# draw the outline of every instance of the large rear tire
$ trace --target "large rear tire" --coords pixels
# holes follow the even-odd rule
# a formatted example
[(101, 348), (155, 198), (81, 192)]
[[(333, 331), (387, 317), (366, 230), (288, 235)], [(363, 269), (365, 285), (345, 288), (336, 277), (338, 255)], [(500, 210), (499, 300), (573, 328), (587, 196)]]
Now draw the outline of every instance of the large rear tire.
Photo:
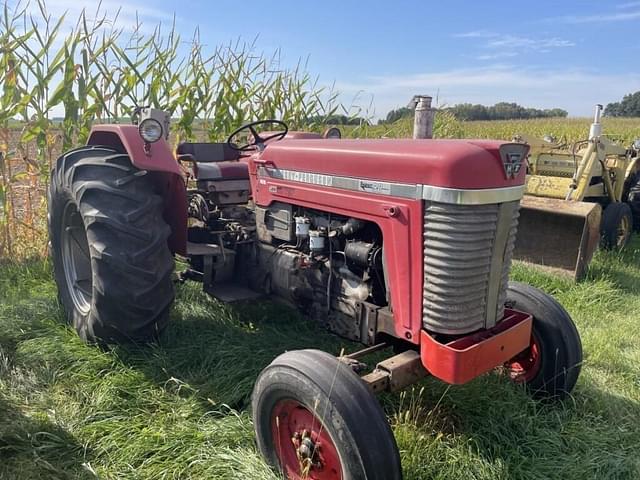
[(88, 146), (71, 151), (59, 158), (52, 172), (49, 194), (49, 231), (55, 279), (58, 287), (59, 298), (69, 321), (84, 341), (108, 343), (115, 341), (146, 341), (155, 338), (167, 325), (171, 305), (174, 299), (172, 276), (174, 261), (167, 245), (170, 229), (163, 219), (162, 198), (154, 192), (154, 184), (147, 173), (134, 167), (128, 156), (110, 148)]
[(284, 477), (290, 480), (398, 480), (402, 478), (399, 454), (393, 434), (382, 409), (377, 400), (364, 383), (349, 367), (328, 353), (316, 350), (290, 351), (277, 357), (260, 375), (255, 385), (252, 397), (253, 420), (259, 449), (270, 464), (284, 473)]
[(582, 362), (582, 348), (579, 334), (569, 314), (553, 297), (531, 286), (517, 282), (509, 282), (506, 304), (511, 308), (531, 314), (533, 318), (532, 333), (530, 347), (505, 364), (506, 371), (515, 383), (524, 384), (535, 398), (562, 399), (572, 391), (578, 379)]

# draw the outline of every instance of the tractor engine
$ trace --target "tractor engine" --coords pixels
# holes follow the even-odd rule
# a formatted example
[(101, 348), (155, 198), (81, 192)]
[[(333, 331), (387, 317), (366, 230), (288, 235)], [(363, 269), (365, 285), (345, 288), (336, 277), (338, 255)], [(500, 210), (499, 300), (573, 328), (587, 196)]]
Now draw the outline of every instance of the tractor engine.
[(254, 264), (245, 269), (249, 273), (251, 287), (269, 294), (274, 294), (301, 309), (304, 313), (326, 325), (333, 331), (344, 337), (359, 340), (369, 332), (362, 332), (358, 321), (361, 306), (367, 302), (380, 306), (387, 306), (386, 291), (384, 277), (381, 233), (375, 224), (351, 218), (337, 216), (325, 212), (294, 207), (288, 204), (277, 202), (266, 208), (256, 207), (256, 229), (257, 241), (253, 255), (242, 256)]
[[(388, 303), (384, 275), (381, 232), (374, 223), (276, 202), (266, 208), (243, 205), (217, 204), (218, 192), (191, 192), (189, 212), (190, 218), (189, 238), (193, 245), (208, 245), (215, 248), (210, 253), (225, 251), (208, 267), (204, 263), (205, 255), (191, 255), (192, 274), (204, 279), (206, 267), (213, 269), (210, 279), (217, 285), (230, 281), (267, 295), (275, 295), (326, 326), (339, 335), (356, 341), (368, 336), (370, 332), (361, 330), (359, 319), (362, 306), (369, 304), (384, 308)], [(226, 191), (233, 198), (241, 197), (241, 192)], [(216, 294), (216, 288), (212, 286), (211, 293)]]
[[(308, 209), (281, 202), (274, 202), (266, 207), (255, 206), (249, 199), (250, 189), (246, 163), (238, 161), (239, 156), (222, 144), (182, 144), (178, 150), (179, 159), (192, 162), (194, 181), (188, 195), (189, 239), (191, 268), (185, 276), (205, 281), (205, 289), (229, 300), (220, 290), (230, 283), (264, 294), (277, 296), (341, 336), (366, 343), (373, 342), (376, 331), (369, 331), (368, 322), (359, 320), (367, 306), (378, 309), (389, 305), (383, 265), (382, 233), (375, 223), (313, 209)], [(239, 298), (248, 297), (246, 291)]]

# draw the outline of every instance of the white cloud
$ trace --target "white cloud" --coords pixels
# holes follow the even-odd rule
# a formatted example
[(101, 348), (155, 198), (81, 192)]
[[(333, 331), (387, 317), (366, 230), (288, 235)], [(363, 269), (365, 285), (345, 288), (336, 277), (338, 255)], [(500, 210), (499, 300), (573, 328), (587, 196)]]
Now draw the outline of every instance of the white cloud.
[(452, 36), (456, 38), (471, 39), (475, 40), (475, 47), (484, 50), (474, 57), (476, 60), (485, 61), (512, 57), (529, 52), (547, 53), (554, 49), (572, 47), (576, 45), (573, 41), (557, 37), (537, 38), (506, 34), (485, 30), (477, 30), (473, 31), (458, 33)]
[(495, 60), (503, 58), (508, 58), (515, 57), (519, 54), (518, 53), (511, 51), (503, 51), (505, 52), (501, 52), (486, 54), (479, 55), (475, 57), (478, 60), (484, 60), (482, 61), (491, 60)]
[(499, 36), (493, 37), (486, 43), (486, 47), (493, 48), (508, 48), (530, 50), (544, 50), (552, 48), (558, 48), (571, 47), (576, 46), (574, 42), (556, 37), (550, 38), (536, 39), (511, 35), (503, 35)]
[[(640, 10), (631, 10), (633, 11), (628, 11), (613, 13), (607, 13), (588, 15), (569, 15), (547, 19), (548, 21), (575, 24), (593, 23), (618, 22), (640, 19)], [(636, 6), (631, 3), (628, 3), (626, 8), (630, 8)], [(638, 6), (640, 6), (640, 2), (638, 2)]]
[(427, 93), (439, 98), (440, 104), (450, 105), (467, 102), (473, 103), (492, 104), (501, 101), (513, 101), (525, 106), (541, 108), (564, 108), (572, 115), (589, 115), (594, 103), (606, 103), (619, 100), (626, 93), (640, 90), (640, 75), (628, 73), (621, 74), (609, 73), (605, 74), (569, 68), (557, 70), (515, 67), (504, 65), (493, 65), (482, 67), (455, 69), (436, 72), (378, 77), (370, 77), (360, 83), (337, 83), (336, 88), (347, 98), (360, 91), (373, 94), (376, 107), (376, 115), (383, 116), (390, 109), (405, 105), (414, 93)]
[(460, 38), (488, 38), (495, 37), (499, 35), (498, 33), (484, 30), (477, 30), (473, 31), (465, 32), (454, 34), (453, 37)]

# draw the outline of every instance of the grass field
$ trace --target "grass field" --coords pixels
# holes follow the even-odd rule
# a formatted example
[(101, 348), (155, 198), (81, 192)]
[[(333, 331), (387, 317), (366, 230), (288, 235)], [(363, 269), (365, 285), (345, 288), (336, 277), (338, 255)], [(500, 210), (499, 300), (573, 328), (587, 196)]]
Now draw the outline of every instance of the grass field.
[[(267, 302), (241, 306), (224, 306), (201, 293), (197, 285), (180, 285), (172, 323), (157, 346), (120, 346), (105, 350), (84, 344), (64, 325), (47, 261), (0, 262), (0, 479), (14, 480), (57, 479), (276, 479), (255, 450), (248, 400), (256, 374), (281, 351), (312, 346), (336, 353), (353, 345), (327, 334), (291, 311)], [(512, 278), (532, 283), (555, 295), (573, 315), (582, 336), (586, 360), (574, 395), (562, 404), (548, 405), (532, 401), (523, 389), (513, 386), (497, 374), (489, 374), (461, 387), (449, 387), (430, 378), (401, 395), (389, 395), (382, 399), (398, 440), (406, 479), (640, 479), (640, 342), (638, 337), (640, 304), (640, 242), (637, 238), (625, 255), (598, 253), (587, 280), (577, 284), (516, 265)]]

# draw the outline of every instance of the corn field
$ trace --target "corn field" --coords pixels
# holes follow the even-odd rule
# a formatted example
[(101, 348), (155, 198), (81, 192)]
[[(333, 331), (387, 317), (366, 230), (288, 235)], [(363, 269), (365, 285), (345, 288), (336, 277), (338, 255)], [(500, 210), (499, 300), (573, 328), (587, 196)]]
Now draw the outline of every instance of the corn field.
[(54, 17), (48, 13), (45, 0), (19, 5), (12, 9), (5, 3), (0, 15), (0, 257), (40, 255), (46, 252), (45, 191), (52, 162), (61, 152), (85, 141), (94, 123), (128, 121), (134, 106), (152, 106), (170, 112), (173, 118), (172, 139), (176, 141), (198, 137), (203, 140), (221, 140), (229, 131), (250, 120), (265, 118), (284, 119), (292, 128), (313, 127), (312, 122), (336, 112), (335, 92), (319, 88), (301, 61), (293, 68), (282, 68), (279, 50), (268, 56), (256, 53), (255, 43), (237, 41), (208, 50), (201, 44), (198, 29), (190, 39), (182, 39), (174, 24), (168, 26), (158, 25), (151, 34), (145, 34), (139, 23), (129, 34), (118, 27), (118, 13), (111, 17), (100, 12), (99, 3), (96, 12), (83, 12), (78, 18)]

